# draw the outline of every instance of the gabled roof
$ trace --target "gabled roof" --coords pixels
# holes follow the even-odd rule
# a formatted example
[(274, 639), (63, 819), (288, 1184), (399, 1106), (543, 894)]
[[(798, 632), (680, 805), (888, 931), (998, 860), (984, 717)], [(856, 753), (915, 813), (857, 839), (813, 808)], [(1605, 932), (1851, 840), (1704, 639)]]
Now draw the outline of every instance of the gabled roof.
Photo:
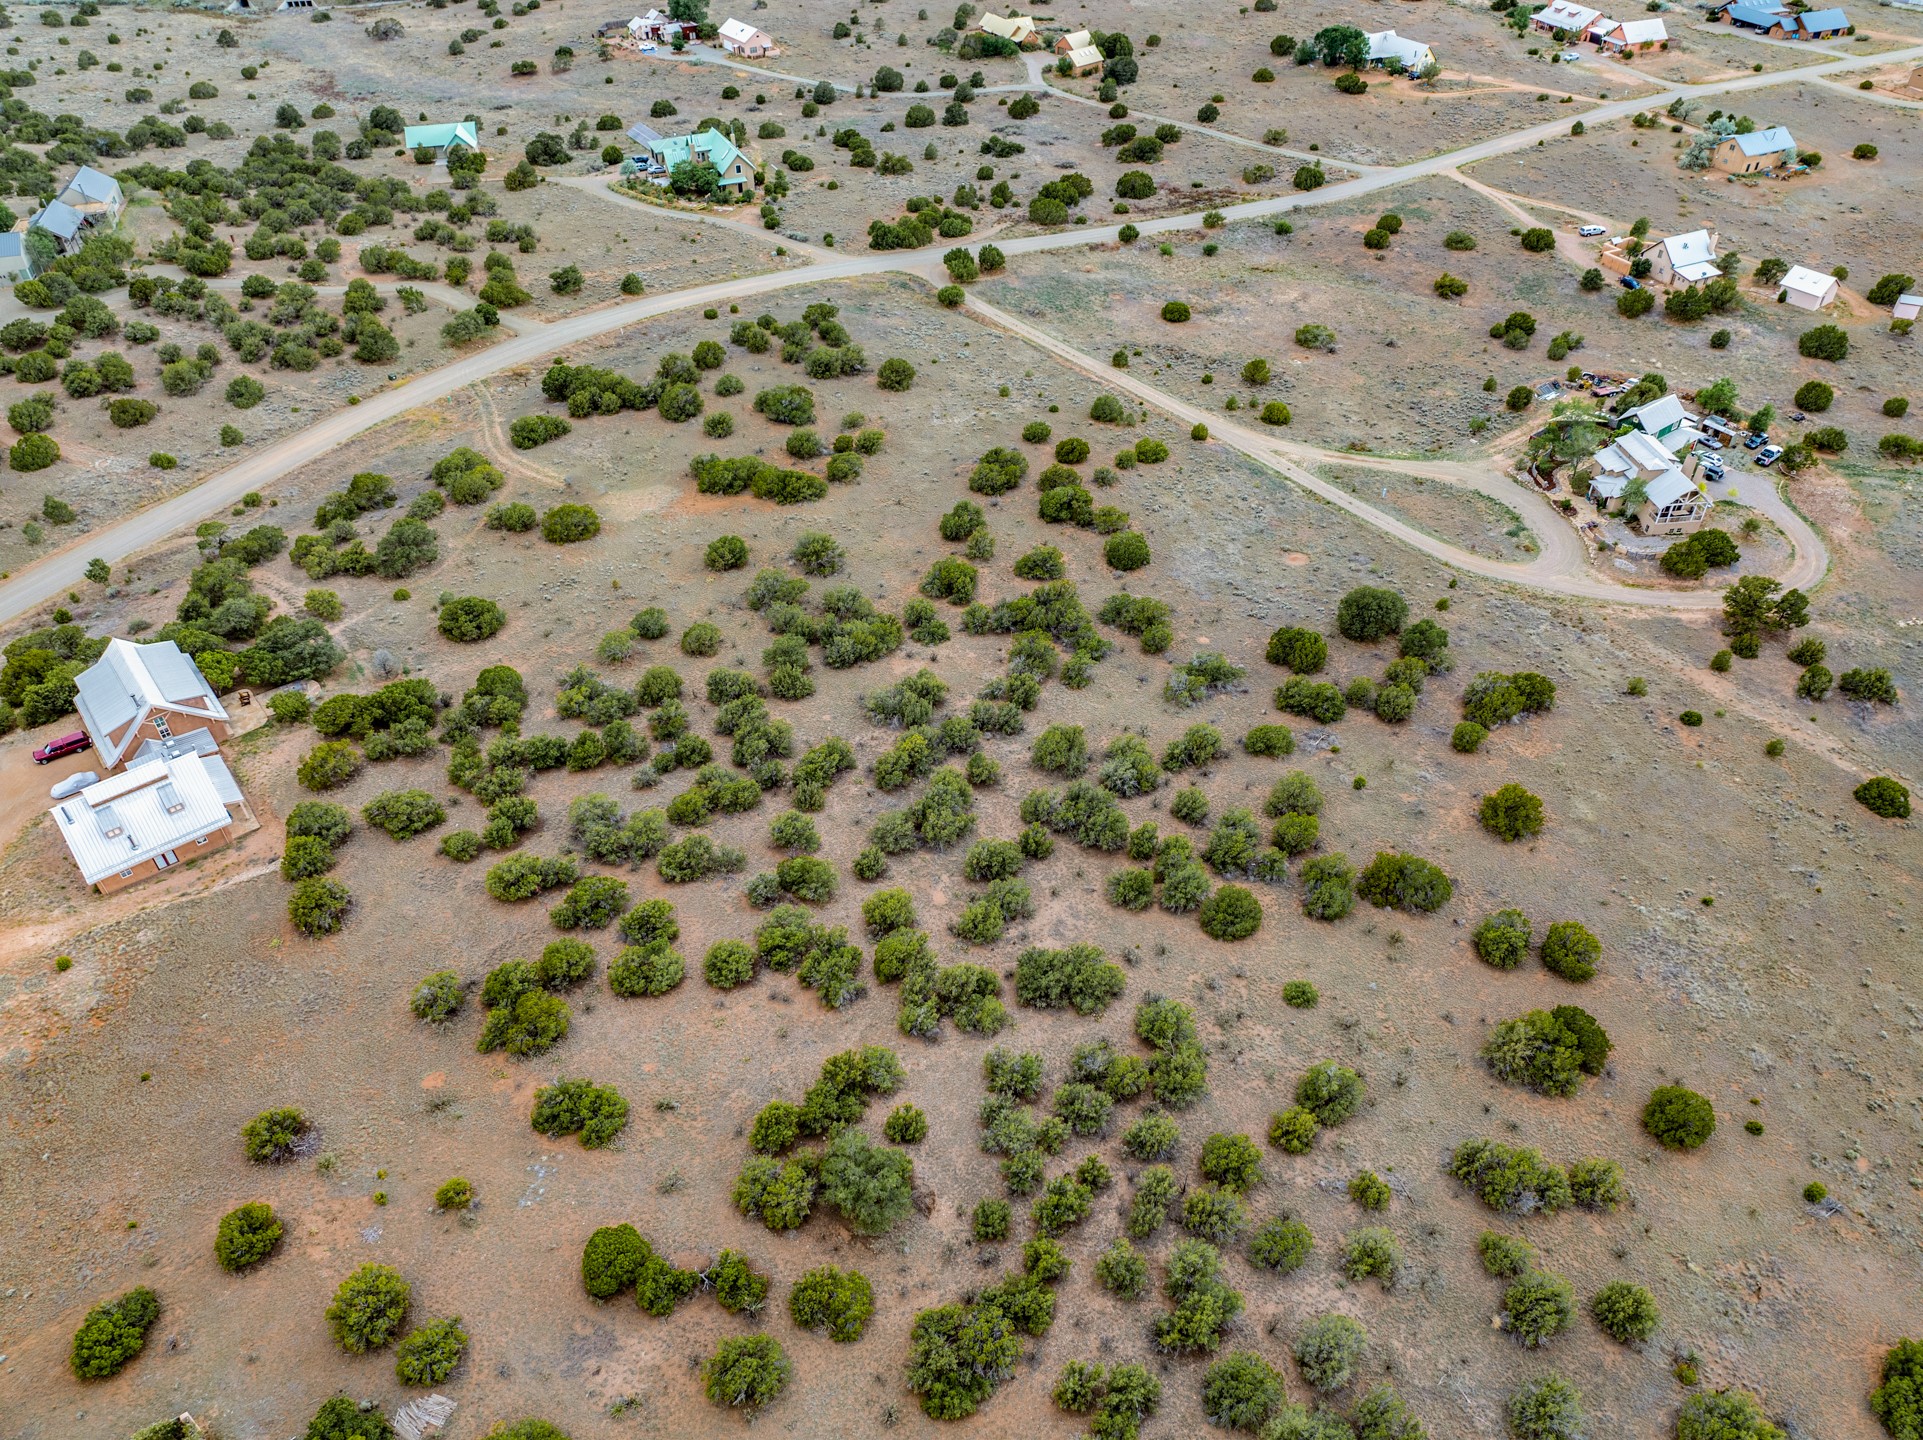
[[(193, 660), (171, 640), (142, 645), (116, 638), (111, 640), (98, 661), (77, 677), (76, 707), (106, 767), (115, 767), (133, 745), (133, 731), (146, 716), (158, 708), (224, 722), (229, 716)], [(124, 727), (126, 731), (118, 743), (111, 737)]]
[(1092, 36), (1090, 30), (1082, 29), (1059, 36), (1058, 44), (1065, 45), (1068, 50), (1077, 50), (1092, 45)]
[(1735, 142), (1742, 154), (1753, 158), (1767, 156), (1787, 151), (1795, 152), (1796, 142), (1786, 127), (1778, 125), (1745, 134), (1738, 134), (1727, 138)]
[(1661, 440), (1647, 433), (1633, 430), (1618, 438), (1615, 444), (1639, 470), (1660, 470), (1670, 468), (1673, 464), (1673, 456)]
[(1646, 434), (1653, 435), (1686, 421), (1688, 417), (1679, 399), (1673, 395), (1665, 395), (1644, 405), (1625, 412), (1622, 418), (1632, 421)]
[(1807, 11), (1796, 18), (1799, 28), (1807, 33), (1823, 31), (1847, 29), (1850, 24), (1844, 11), (1838, 8)]
[(74, 238), (86, 224), (86, 218), (71, 206), (56, 199), (35, 215), (31, 223), (32, 228), (42, 229), (64, 240)]
[(1645, 488), (1646, 498), (1660, 509), (1687, 495), (1699, 495), (1699, 490), (1679, 470), (1669, 469), (1647, 481)]
[(731, 40), (742, 42), (750, 40), (762, 33), (756, 27), (733, 18), (728, 18), (719, 28), (719, 36), (723, 41)]
[(681, 163), (705, 161), (723, 173), (741, 154), (728, 135), (718, 130), (705, 130), (691, 134), (663, 137), (649, 147), (653, 153), (668, 170)]
[(0, 232), (0, 259), (20, 259), (25, 257), (24, 236), (17, 231)]
[(1715, 263), (1714, 239), (1707, 230), (1698, 230), (1663, 238), (1660, 242), (1676, 275), (1688, 282), (1694, 283), (1716, 278), (1722, 273)]
[(1645, 44), (1662, 42), (1668, 39), (1666, 28), (1663, 21), (1659, 19), (1620, 21), (1607, 33), (1607, 38), (1615, 39), (1625, 44)]
[(1745, 24), (1766, 30), (1777, 23), (1788, 23), (1789, 17), (1785, 11), (1762, 5), (1733, 4), (1725, 7), (1725, 14), (1731, 22)]
[(439, 149), (458, 143), (474, 150), (479, 150), (477, 124), (466, 120), (459, 122), (407, 126), (404, 131), (403, 144), (410, 149), (422, 146)]
[(1422, 42), (1399, 36), (1392, 28), (1383, 32), (1370, 33), (1366, 36), (1369, 45), (1368, 60), (1375, 61), (1391, 58), (1398, 59), (1412, 69), (1430, 56), (1430, 47)]
[(660, 143), (663, 137), (651, 126), (643, 122), (638, 122), (627, 129), (626, 136), (638, 144), (650, 149)]
[(1032, 16), (1013, 15), (1005, 17), (991, 13), (981, 15), (980, 27), (984, 32), (1020, 43), (1031, 37), (1035, 32), (1036, 26)]
[(1801, 265), (1792, 265), (1781, 281), (1782, 288), (1812, 295), (1825, 295), (1834, 291), (1838, 283), (1833, 275), (1817, 271)]
[(98, 782), (57, 805), (49, 812), (87, 883), (93, 884), (225, 827), (230, 821), (219, 780), (238, 798), (231, 774), (217, 758), (211, 762), (194, 753), (174, 759), (150, 762)]
[(75, 172), (61, 192), (62, 197), (72, 193), (87, 202), (100, 204), (119, 203), (123, 197), (120, 185), (114, 178), (90, 166), (82, 166)]
[(1065, 57), (1073, 67), (1082, 67), (1101, 64), (1105, 61), (1102, 53), (1096, 46), (1091, 45), (1069, 50)]
[(1554, 0), (1548, 6), (1534, 15), (1533, 20), (1550, 27), (1575, 32), (1584, 31), (1601, 17), (1601, 11), (1576, 3), (1572, 0)]

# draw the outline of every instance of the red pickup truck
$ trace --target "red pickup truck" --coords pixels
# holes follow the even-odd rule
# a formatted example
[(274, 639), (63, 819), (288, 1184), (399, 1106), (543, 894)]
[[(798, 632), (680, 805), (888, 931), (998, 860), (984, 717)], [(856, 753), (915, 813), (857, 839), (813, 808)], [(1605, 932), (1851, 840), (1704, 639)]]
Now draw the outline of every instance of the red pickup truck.
[(32, 757), (37, 764), (44, 764), (92, 748), (93, 742), (89, 734), (83, 730), (58, 737), (32, 752)]

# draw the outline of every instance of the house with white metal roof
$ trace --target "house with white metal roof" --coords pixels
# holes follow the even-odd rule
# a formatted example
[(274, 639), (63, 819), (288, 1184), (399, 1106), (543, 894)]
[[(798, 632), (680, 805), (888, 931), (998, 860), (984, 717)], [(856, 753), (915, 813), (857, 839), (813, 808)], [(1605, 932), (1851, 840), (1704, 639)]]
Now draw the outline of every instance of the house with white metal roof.
[(718, 36), (722, 47), (727, 53), (749, 58), (758, 58), (776, 55), (780, 53), (772, 37), (765, 32), (751, 25), (730, 17), (719, 28)]
[(1550, 4), (1535, 12), (1530, 21), (1532, 27), (1543, 33), (1563, 32), (1568, 35), (1579, 38), (1585, 35), (1593, 25), (1603, 18), (1601, 11), (1569, 0), (1553, 0)]
[(1066, 55), (1076, 50), (1088, 47), (1094, 42), (1090, 30), (1082, 29), (1059, 36), (1054, 43), (1053, 50), (1058, 55)]
[(1839, 283), (1833, 275), (1816, 271), (1800, 265), (1792, 265), (1782, 281), (1781, 290), (1787, 303), (1806, 310), (1818, 310), (1834, 302), (1837, 297)]
[(1399, 62), (1405, 71), (1417, 74), (1434, 61), (1433, 51), (1426, 43), (1400, 36), (1391, 29), (1367, 34), (1368, 50), (1367, 64), (1374, 66), (1387, 66), (1390, 61)]
[(1602, 21), (1591, 29), (1590, 36), (1600, 48), (1622, 54), (1650, 50), (1667, 44), (1669, 38), (1663, 21), (1658, 18), (1613, 22), (1606, 27)]
[(1086, 45), (1067, 52), (1063, 59), (1073, 75), (1082, 76), (1102, 73), (1105, 63), (1105, 58), (1098, 46)]
[(1685, 535), (1699, 529), (1706, 519), (1714, 503), (1710, 496), (1676, 469), (1670, 469), (1647, 481), (1643, 500), (1635, 511), (1636, 522), (1644, 535)]
[(1762, 174), (1790, 167), (1796, 163), (1798, 151), (1795, 140), (1786, 127), (1778, 125), (1744, 134), (1731, 135), (1718, 142), (1711, 154), (1711, 166), (1719, 172), (1734, 174)]
[(77, 677), (76, 707), (106, 771), (114, 771), (148, 738), (168, 740), (197, 729), (206, 729), (216, 743), (230, 734), (228, 713), (192, 658), (170, 640), (143, 645), (117, 638), (110, 640), (99, 660)]
[(1620, 419), (1629, 423), (1647, 435), (1660, 440), (1684, 427), (1691, 418), (1680, 400), (1675, 395), (1664, 395), (1653, 401), (1622, 413)]
[(234, 822), (252, 818), (230, 771), (217, 753), (207, 757), (192, 751), (173, 758), (158, 758), (98, 781), (54, 806), (49, 814), (86, 882), (104, 893), (115, 891), (232, 842)]
[(1705, 230), (1698, 230), (1663, 238), (1643, 251), (1643, 256), (1651, 260), (1650, 280), (1666, 286), (1700, 284), (1720, 277), (1722, 273), (1716, 262), (1717, 234)]

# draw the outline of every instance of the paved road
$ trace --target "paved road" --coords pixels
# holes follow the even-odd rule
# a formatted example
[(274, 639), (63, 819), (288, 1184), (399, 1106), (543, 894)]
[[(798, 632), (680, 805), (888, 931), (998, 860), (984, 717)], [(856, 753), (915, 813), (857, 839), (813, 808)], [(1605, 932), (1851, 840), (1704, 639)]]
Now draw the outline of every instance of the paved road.
[[(97, 556), (113, 564), (184, 532), (208, 515), (224, 512), (249, 490), (260, 489), (392, 418), (516, 366), (528, 365), (658, 315), (690, 307), (717, 306), (802, 285), (896, 272), (926, 276), (937, 262), (929, 252), (886, 252), (838, 258), (803, 267), (668, 292), (571, 316), (502, 340), (489, 348), (381, 391), (249, 456), (162, 502), (82, 536), (0, 583), (0, 622), (15, 618), (82, 585), (87, 560)], [(1561, 118), (1397, 167), (1371, 171), (1319, 190), (1256, 200), (1223, 209), (1229, 219), (1262, 218), (1369, 194), (1533, 145), (1568, 130)], [(1851, 57), (1785, 74), (1745, 75), (1707, 85), (1673, 87), (1653, 97), (1610, 103), (1587, 113), (1597, 124), (1664, 105), (1677, 96), (1708, 97), (1766, 88), (1792, 80), (1923, 59), (1923, 44), (1898, 52)], [(1091, 226), (998, 241), (1007, 256), (1041, 253), (1117, 241), (1119, 226)], [(1441, 544), (1335, 490), (1342, 507), (1431, 553)], [(1809, 527), (1801, 526), (1794, 572), (1812, 583), (1827, 569), (1827, 554)], [(1194, 230), (1200, 217), (1191, 213), (1136, 221), (1143, 235)], [(1596, 580), (1603, 597), (1693, 609), (1699, 602), (1682, 593), (1648, 600)], [(1478, 574), (1489, 562), (1457, 550), (1448, 560)], [(1323, 483), (1296, 468), (1291, 477), (1313, 489)], [(1144, 395), (1174, 412), (1178, 399)]]

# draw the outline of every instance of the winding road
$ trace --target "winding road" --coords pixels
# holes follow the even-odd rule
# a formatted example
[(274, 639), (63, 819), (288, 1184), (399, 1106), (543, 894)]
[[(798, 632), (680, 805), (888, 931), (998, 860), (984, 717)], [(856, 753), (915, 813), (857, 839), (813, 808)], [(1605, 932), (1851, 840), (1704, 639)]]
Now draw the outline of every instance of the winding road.
[[(893, 273), (934, 280), (939, 262), (931, 251), (832, 256), (824, 251), (809, 265), (642, 297), (526, 328), (474, 354), (380, 390), (136, 513), (87, 533), (0, 582), (0, 621), (15, 619), (81, 585), (88, 560), (97, 557), (115, 564), (189, 530), (206, 516), (225, 512), (247, 492), (265, 488), (307, 463), (322, 459), (380, 424), (498, 374), (545, 359), (656, 316), (692, 307), (720, 306), (805, 285)], [(1189, 424), (1205, 420), (1216, 438), (1395, 538), (1464, 571), (1568, 595), (1635, 606), (1694, 611), (1721, 603), (1712, 592), (1643, 591), (1619, 586), (1592, 571), (1573, 531), (1551, 515), (1531, 525), (1542, 548), (1529, 563), (1513, 564), (1490, 560), (1434, 538), (1308, 472), (1303, 461), (1371, 462), (1368, 457), (1316, 450), (1241, 427), (1121, 371), (1115, 371), (1018, 318), (972, 297), (963, 313), (993, 325)], [(1273, 196), (1222, 208), (1228, 220), (1262, 219), (1372, 194), (1567, 134), (1566, 120), (1558, 118), (1399, 166), (1375, 168), (1314, 191)], [(1682, 98), (1707, 98), (1923, 58), (1923, 44), (1900, 51), (1840, 59), (1786, 73), (1743, 75), (1707, 84), (1673, 86), (1655, 95), (1603, 104), (1585, 113), (1586, 122), (1597, 125)], [(1796, 551), (1783, 582), (1807, 589), (1826, 574), (1829, 554), (1816, 533), (1765, 483), (1743, 499), (1768, 514), (1788, 533)], [(1120, 226), (1090, 226), (996, 241), (1010, 258), (1117, 242)], [(1402, 472), (1432, 476), (1514, 501), (1517, 489), (1489, 468), (1467, 463), (1377, 462)], [(1134, 221), (1142, 236), (1195, 230), (1201, 215), (1184, 213)], [(701, 223), (708, 217), (663, 209), (659, 213)]]

